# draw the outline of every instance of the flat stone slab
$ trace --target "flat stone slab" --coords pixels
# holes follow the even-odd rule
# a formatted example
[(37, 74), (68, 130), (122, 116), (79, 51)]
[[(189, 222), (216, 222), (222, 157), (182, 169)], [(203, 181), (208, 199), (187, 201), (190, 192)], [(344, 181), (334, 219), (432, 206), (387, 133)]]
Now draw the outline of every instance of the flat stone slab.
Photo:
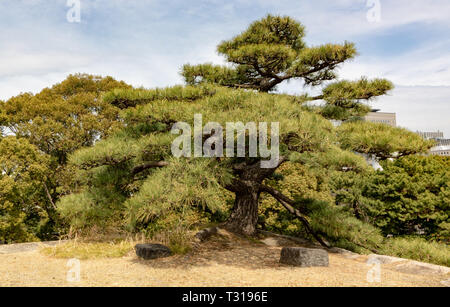
[(135, 249), (137, 256), (146, 260), (161, 258), (170, 256), (172, 255), (172, 251), (166, 246), (159, 244), (136, 244)]
[(450, 274), (450, 268), (448, 267), (436, 265), (434, 264), (424, 263), (416, 261), (407, 261), (407, 262), (396, 265), (393, 269), (400, 272), (410, 274), (423, 275)]
[(371, 254), (368, 257), (369, 261), (371, 261), (371, 263), (375, 263), (384, 264), (395, 263), (399, 262), (406, 261), (408, 260), (406, 259), (395, 257), (383, 255)]
[(29, 252), (38, 250), (43, 247), (50, 246), (54, 246), (67, 242), (66, 240), (62, 240), (60, 241), (56, 241), (36, 242), (22, 243), (10, 244), (0, 245), (0, 254), (12, 254), (25, 252)]
[(329, 261), (328, 252), (322, 249), (314, 249), (298, 247), (284, 247), (281, 252), (280, 263), (289, 265), (293, 266), (304, 267), (329, 267)]

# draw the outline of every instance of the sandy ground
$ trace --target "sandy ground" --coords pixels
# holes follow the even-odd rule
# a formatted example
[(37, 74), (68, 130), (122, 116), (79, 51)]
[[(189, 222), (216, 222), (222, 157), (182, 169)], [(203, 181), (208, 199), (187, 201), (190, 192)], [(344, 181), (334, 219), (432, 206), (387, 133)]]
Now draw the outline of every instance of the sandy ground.
[(67, 276), (73, 276), (69, 272), (68, 260), (48, 257), (36, 250), (17, 253), (0, 254), (0, 286), (228, 286), (292, 286), (296, 287), (311, 286), (444, 286), (443, 281), (449, 280), (450, 276), (437, 274), (423, 275), (401, 273), (390, 269), (391, 264), (381, 265), (381, 282), (367, 282), (367, 273), (374, 266), (367, 264), (367, 256), (355, 256), (329, 253), (330, 266), (322, 268), (295, 268), (279, 264), (281, 247), (270, 246), (249, 242), (243, 242), (236, 244), (209, 242), (187, 255), (147, 261), (139, 260), (132, 251), (127, 257), (111, 259), (80, 260), (80, 282), (67, 282)]

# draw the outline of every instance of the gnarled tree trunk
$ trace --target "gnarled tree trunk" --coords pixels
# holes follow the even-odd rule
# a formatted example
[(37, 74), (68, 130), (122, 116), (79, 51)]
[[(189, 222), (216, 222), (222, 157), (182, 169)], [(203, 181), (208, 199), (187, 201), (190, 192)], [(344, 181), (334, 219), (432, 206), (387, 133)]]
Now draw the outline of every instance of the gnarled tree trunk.
[(259, 185), (255, 184), (254, 190), (250, 188), (247, 192), (240, 192), (236, 193), (235, 201), (233, 209), (231, 215), (226, 224), (226, 228), (233, 232), (251, 236), (255, 233), (258, 216), (259, 189)]
[(261, 163), (259, 162), (249, 165), (245, 163), (234, 166), (236, 178), (233, 183), (226, 187), (227, 189), (235, 193), (235, 203), (230, 217), (225, 224), (226, 228), (235, 233), (251, 236), (255, 234), (258, 217), (259, 196), (261, 192), (261, 186), (265, 178), (269, 177), (285, 160), (281, 157), (277, 166), (271, 169), (265, 168), (261, 168)]
[(312, 234), (321, 245), (325, 247), (329, 247), (318, 234), (314, 232), (309, 223), (299, 210), (294, 207), (295, 202), (284, 195), (280, 192), (268, 186), (263, 185), (264, 179), (272, 175), (277, 168), (285, 161), (285, 157), (281, 157), (278, 164), (275, 168), (269, 169), (261, 168), (259, 162), (252, 165), (243, 164), (235, 165), (234, 169), (236, 177), (226, 188), (236, 194), (235, 203), (230, 217), (224, 225), (227, 229), (235, 233), (251, 236), (255, 234), (258, 218), (259, 195), (263, 192), (270, 194), (288, 210), (293, 215), (302, 222), (308, 232)]

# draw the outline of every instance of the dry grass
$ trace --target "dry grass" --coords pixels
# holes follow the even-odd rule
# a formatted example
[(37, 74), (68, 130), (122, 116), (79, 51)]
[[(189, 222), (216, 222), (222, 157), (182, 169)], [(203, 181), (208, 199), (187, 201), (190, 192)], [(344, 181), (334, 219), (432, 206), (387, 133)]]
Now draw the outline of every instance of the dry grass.
[(133, 250), (136, 243), (132, 241), (126, 241), (106, 243), (92, 242), (81, 242), (75, 241), (41, 249), (41, 253), (45, 255), (57, 258), (75, 258), (83, 260), (86, 259), (115, 258), (119, 258), (129, 254)]
[[(416, 275), (403, 273), (391, 270), (388, 265), (382, 265), (381, 283), (368, 283), (366, 276), (371, 266), (366, 265), (367, 257), (348, 258), (339, 254), (330, 254), (330, 266), (319, 268), (298, 268), (281, 265), (279, 261), (281, 247), (269, 246), (241, 239), (220, 238), (220, 237), (196, 246), (188, 254), (147, 261), (140, 260), (132, 252), (118, 258), (87, 259), (81, 261), (81, 280), (77, 283), (70, 283), (65, 280), (68, 272), (67, 259), (57, 258), (36, 251), (5, 255), (0, 255), (0, 286), (226, 286), (384, 286), (442, 286), (441, 281), (450, 277), (441, 275)], [(108, 254), (116, 256), (121, 255), (120, 249), (106, 245), (106, 249), (116, 250)], [(91, 245), (87, 255), (92, 255), (92, 250), (98, 250), (99, 245)], [(124, 242), (124, 249), (129, 248)], [(78, 250), (81, 256), (85, 255)], [(69, 250), (66, 246), (63, 250)]]
[(113, 258), (120, 258), (134, 251), (134, 246), (139, 243), (146, 243), (151, 242), (160, 243), (168, 246), (174, 254), (187, 254), (192, 248), (192, 242), (193, 234), (182, 230), (175, 229), (174, 231), (166, 232), (162, 232), (155, 235), (150, 239), (145, 238), (145, 236), (139, 236), (124, 238), (124, 236), (119, 234), (112, 235), (107, 236), (95, 234), (90, 234), (80, 238), (76, 237), (68, 242), (40, 249), (41, 253), (50, 257), (67, 259), (71, 258), (75, 258), (83, 260), (90, 259)]
[[(199, 258), (195, 256), (189, 259), (182, 259), (186, 256), (175, 256), (171, 258), (152, 261), (142, 261), (133, 256), (117, 258), (81, 260), (81, 281), (77, 283), (70, 283), (66, 281), (66, 276), (69, 269), (66, 259), (50, 258), (37, 252), (33, 252), (11, 255), (0, 255), (0, 286), (7, 286), (226, 286), (337, 286), (441, 286), (442, 277), (404, 274), (384, 269), (381, 275), (381, 283), (368, 283), (365, 278), (369, 268), (363, 259), (355, 260), (345, 258), (339, 255), (331, 254), (329, 268), (295, 268), (278, 265), (279, 248), (264, 248), (267, 253), (259, 254), (254, 250), (249, 250), (253, 256), (222, 252), (218, 252), (210, 257), (204, 256)], [(255, 265), (251, 266), (240, 262), (244, 255)]]

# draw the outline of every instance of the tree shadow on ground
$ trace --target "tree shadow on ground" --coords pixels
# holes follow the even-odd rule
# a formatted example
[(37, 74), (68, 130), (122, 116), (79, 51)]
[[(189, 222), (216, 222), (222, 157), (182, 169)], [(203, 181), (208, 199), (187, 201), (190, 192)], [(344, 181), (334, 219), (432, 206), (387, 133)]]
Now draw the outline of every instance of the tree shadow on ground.
[(318, 246), (306, 241), (293, 241), (283, 237), (263, 235), (256, 239), (243, 238), (227, 232), (222, 231), (201, 243), (195, 243), (192, 250), (188, 253), (184, 255), (175, 255), (170, 257), (151, 260), (145, 260), (135, 257), (130, 261), (154, 268), (175, 268), (186, 269), (194, 267), (220, 265), (230, 266), (256, 270), (269, 268), (276, 269), (284, 268), (287, 266), (279, 263), (281, 249), (285, 246), (316, 247)]

